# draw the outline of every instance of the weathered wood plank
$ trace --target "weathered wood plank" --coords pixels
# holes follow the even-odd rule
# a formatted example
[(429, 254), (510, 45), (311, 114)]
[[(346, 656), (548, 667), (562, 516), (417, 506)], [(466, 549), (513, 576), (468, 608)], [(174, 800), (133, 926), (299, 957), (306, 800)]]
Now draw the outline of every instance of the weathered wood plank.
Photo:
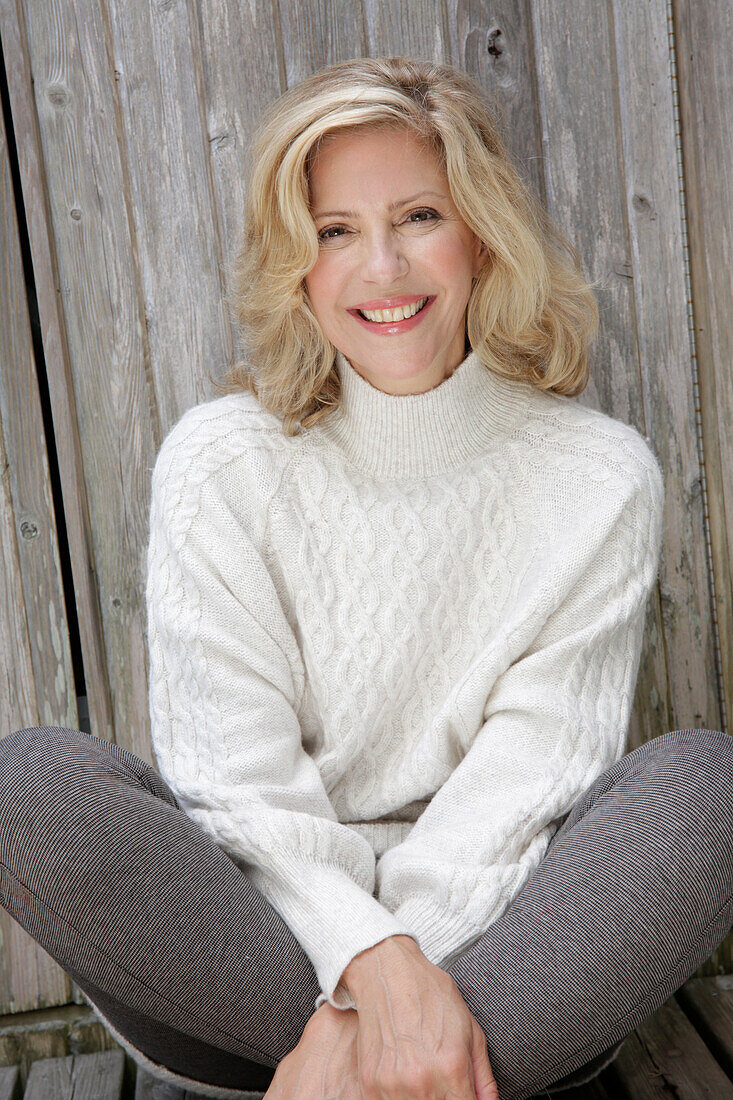
[(530, 5), (517, 4), (509, 0), (492, 4), (485, 0), (477, 0), (469, 5), (461, 4), (456, 7), (454, 19), (449, 20), (450, 61), (468, 72), (489, 93), (504, 130), (503, 136), (515, 164), (525, 181), (541, 201), (545, 202), (545, 177), (539, 124), (540, 106), (536, 81), (530, 78), (536, 66)]
[[(80, 557), (80, 563), (90, 559), (96, 575), (96, 597), (104, 636), (103, 649), (112, 703), (111, 713), (93, 693), (107, 688), (93, 683), (88, 692), (92, 732), (144, 753), (148, 747), (148, 709), (144, 658), (144, 563), (150, 471), (156, 446), (157, 422), (145, 364), (143, 308), (125, 168), (121, 160), (115, 82), (104, 10), (80, 0), (55, 10), (35, 4), (24, 5), (31, 67), (36, 79), (33, 88), (45, 173), (45, 201), (51, 216), (69, 368), (60, 359), (49, 363), (49, 374), (62, 369), (62, 382), (73, 390), (75, 418), (71, 425), (60, 423), (56, 430), (77, 433), (83, 464), (90, 552)], [(76, 470), (59, 462), (63, 493), (76, 493)], [(90, 629), (81, 630), (85, 664)]]
[(285, 86), (290, 87), (320, 68), (350, 57), (358, 57), (371, 52), (367, 45), (361, 5), (357, 8), (350, 0), (311, 0), (304, 4), (294, 0), (280, 0), (278, 7), (281, 23), (281, 49)]
[[(634, 1100), (673, 1100), (673, 1095), (663, 1080), (657, 1067), (652, 1062), (638, 1036), (635, 1032), (628, 1037), (619, 1055), (604, 1073), (604, 1080), (613, 1081), (618, 1095)], [(610, 1087), (611, 1095), (615, 1095), (614, 1087)]]
[[(216, 0), (201, 0), (200, 12), (201, 37), (195, 48), (200, 53), (206, 112), (207, 143), (214, 198), (214, 210), (225, 268), (238, 249), (243, 228), (241, 215), (246, 191), (246, 174), (243, 170), (253, 132), (266, 106), (280, 95), (287, 85), (281, 27), (269, 0), (251, 0), (246, 4), (222, 4)], [(181, 393), (160, 403), (164, 409), (182, 407), (185, 395)], [(168, 379), (160, 379), (158, 386), (180, 387), (180, 376), (177, 372)], [(227, 346), (227, 354), (238, 342), (238, 333), (232, 333)], [(201, 363), (207, 372), (212, 365)], [(221, 365), (231, 367), (233, 360)]]
[(19, 1067), (15, 1066), (0, 1069), (0, 1100), (21, 1100), (22, 1094)]
[[(448, 13), (445, 5), (434, 0), (365, 0), (364, 7), (368, 47), (366, 52), (373, 56), (404, 56), (433, 61), (441, 61), (449, 53)], [(341, 56), (349, 56), (343, 52)]]
[(60, 1007), (13, 1014), (9, 1014), (0, 1019), (0, 1065), (20, 1064), (22, 1073), (27, 1074), (32, 1063), (39, 1059), (64, 1057), (74, 1054), (94, 1053), (105, 1050), (120, 1049), (108, 1031), (89, 1007), (81, 1008), (74, 1003)]
[[(661, 620), (655, 610), (648, 623), (646, 660), (640, 671), (645, 740), (674, 728), (723, 728), (715, 665), (715, 633), (709, 594), (710, 585), (701, 483), (684, 266), (680, 185), (677, 169), (674, 108), (670, 78), (670, 49), (667, 3), (657, 0), (651, 4), (615, 4), (614, 26), (615, 42), (611, 56), (616, 59), (621, 149), (619, 159), (625, 174), (625, 215), (628, 226), (628, 277), (634, 300), (634, 314), (646, 429), (667, 478), (664, 539), (659, 582)], [(650, 95), (650, 88), (666, 89), (663, 95)]]
[(37, 1061), (31, 1066), (23, 1100), (120, 1100), (123, 1082), (125, 1058), (122, 1049), (100, 1053)]
[(74, 1059), (72, 1055), (64, 1058), (43, 1059), (34, 1062), (30, 1068), (24, 1094), (24, 1100), (68, 1100), (72, 1096), (71, 1083)]
[(708, 977), (691, 978), (675, 995), (685, 1012), (698, 1032), (728, 1075), (733, 1080), (733, 974)]
[(733, 1100), (733, 1083), (721, 1067), (680, 1008), (673, 996), (654, 1015), (643, 1022), (627, 1040), (606, 1072), (612, 1080), (618, 1080), (620, 1084), (634, 1100), (655, 1100), (659, 1097), (670, 1098), (683, 1097), (687, 1100)]
[(0, 683), (0, 737), (17, 728), (44, 723), (77, 724), (77, 710), (49, 466), (21, 252), (21, 246), (4, 120), (0, 117), (0, 263), (3, 274), (3, 293), (0, 297), (0, 422), (5, 452), (2, 465), (3, 493), (12, 512), (10, 528), (2, 533), (3, 556), (15, 559), (18, 569), (14, 586), (8, 593), (20, 610), (22, 639), (14, 632), (0, 641), (0, 667), (10, 682), (9, 693)]
[[(733, 284), (730, 278), (733, 225), (733, 97), (730, 62), (733, 47), (733, 12), (729, 0), (710, 0), (703, 5), (677, 0), (672, 6), (676, 51), (680, 123), (685, 179), (685, 188), (701, 419), (704, 442), (707, 498), (724, 697), (726, 701), (729, 731), (733, 717), (733, 464), (733, 329), (729, 321), (733, 313)], [(727, 939), (725, 952), (719, 951), (718, 963), (733, 971), (733, 937)]]
[[(0, 548), (0, 739), (17, 729), (52, 721), (74, 722), (77, 714), (63, 586), (41, 404), (37, 380), (18, 225), (4, 119), (0, 113), (0, 262), (4, 283), (0, 303)], [(70, 982), (63, 971), (3, 908), (0, 914), (0, 1013), (31, 1008), (41, 1003), (69, 1000)]]
[[(621, 140), (622, 120), (618, 116), (619, 75), (614, 65), (613, 31), (610, 6), (560, 5), (541, 0), (533, 6), (537, 80), (541, 91), (539, 124), (543, 135), (546, 205), (556, 224), (578, 248), (586, 276), (604, 279), (596, 294), (601, 314), (599, 333), (591, 355), (590, 381), (577, 403), (602, 410), (634, 426), (645, 436), (649, 431), (637, 328), (645, 320), (636, 316), (632, 258), (628, 242), (627, 184)], [(654, 641), (662, 639), (662, 624), (658, 602), (652, 595), (647, 610), (643, 655), (629, 727), (629, 749), (649, 739), (651, 733), (661, 733), (656, 707), (650, 710), (652, 700), (663, 697), (664, 663), (650, 677), (649, 655)], [(665, 10), (662, 0), (656, 0), (650, 5), (658, 15)], [(593, 95), (587, 94), (588, 74), (592, 72)], [(597, 58), (611, 59), (599, 66)], [(680, 350), (685, 364), (686, 346)], [(678, 217), (676, 210), (665, 216)]]
[(76, 1056), (74, 1065), (73, 1092), (73, 1100), (117, 1100), (121, 1097), (125, 1067), (125, 1053), (120, 1049), (110, 1051)]
[[(0, 34), (2, 38), (14, 132), (24, 136), (16, 144), (25, 219), (33, 260), (33, 280), (43, 338), (43, 349), (53, 421), (54, 441), (63, 489), (64, 517), (73, 573), (75, 601), (84, 652), (84, 671), (93, 727), (100, 735), (111, 729), (111, 708), (98, 609), (98, 595), (93, 561), (90, 554), (92, 541), (79, 442), (73, 387), (68, 372), (68, 354), (59, 294), (59, 275), (54, 262), (54, 230), (50, 218), (46, 177), (34, 95), (33, 68), (21, 6), (13, 0), (0, 0)], [(74, 714), (61, 707), (53, 716), (42, 710), (43, 721), (76, 726)], [(63, 640), (54, 640), (53, 632), (41, 631), (41, 641), (62, 652)], [(18, 371), (26, 368), (14, 356), (7, 361)], [(48, 987), (46, 1003), (57, 1001), (53, 987)], [(75, 281), (70, 273), (64, 288), (66, 292)], [(55, 626), (62, 636), (62, 621), (59, 617)], [(71, 691), (71, 678), (61, 689)]]
[[(729, 63), (733, 48), (733, 11), (727, 0), (715, 0), (700, 7), (683, 0), (672, 5), (679, 107), (679, 124), (684, 172), (686, 215), (699, 392), (699, 415), (703, 439), (709, 538), (712, 563), (709, 600), (717, 618), (718, 661), (711, 663), (708, 676), (715, 681), (719, 664), (725, 725), (713, 714), (703, 717), (702, 725), (733, 732), (733, 541), (733, 371), (729, 368), (733, 357), (733, 332), (729, 320), (733, 312), (733, 286), (730, 279), (730, 242), (733, 231), (733, 97)], [(696, 976), (733, 972), (733, 938), (730, 934)]]
[[(135, 281), (139, 284), (140, 304), (144, 309), (149, 375), (157, 408), (154, 432), (165, 431), (189, 406), (202, 400), (210, 391), (205, 374), (230, 359), (230, 325), (223, 309), (219, 243), (208, 167), (209, 137), (204, 122), (207, 113), (196, 14), (185, 4), (132, 5), (111, 0), (107, 28), (98, 27), (85, 45), (93, 56), (98, 80), (106, 82), (107, 64), (101, 36), (106, 29), (115, 61), (115, 87), (105, 86), (105, 98), (114, 91), (119, 100), (119, 117), (125, 143), (124, 182), (137, 237)], [(139, 476), (145, 475), (142, 452), (129, 455)], [(146, 382), (141, 361), (135, 363), (141, 400)], [(122, 261), (128, 244), (124, 234), (113, 241)], [(123, 179), (110, 179), (110, 193), (123, 185)], [(247, 45), (238, 61), (246, 65)], [(84, 8), (83, 0), (69, 6)], [(230, 49), (218, 41), (219, 50)]]

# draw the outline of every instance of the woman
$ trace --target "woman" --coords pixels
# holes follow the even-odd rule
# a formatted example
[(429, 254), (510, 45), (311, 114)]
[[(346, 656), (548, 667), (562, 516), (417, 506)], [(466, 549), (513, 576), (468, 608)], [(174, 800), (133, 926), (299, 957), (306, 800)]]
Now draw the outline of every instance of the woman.
[(664, 479), (649, 444), (633, 427), (570, 400), (583, 390), (598, 308), (571, 246), (564, 245), (513, 169), (480, 88), (452, 67), (394, 58), (353, 60), (322, 70), (287, 93), (268, 111), (254, 147), (243, 244), (234, 273), (232, 303), (249, 340), (250, 366), (238, 364), (215, 399), (188, 410), (165, 438), (153, 471), (147, 586), (152, 736), (159, 771), (107, 740), (53, 726), (14, 731), (2, 742), (2, 901), (7, 909), (76, 981), (104, 1022), (141, 1065), (208, 1096), (241, 1096), (258, 1085), (270, 1100), (527, 1098), (589, 1079), (611, 1060), (625, 1038), (716, 950), (733, 921), (733, 741), (720, 730), (674, 729), (626, 753), (646, 608), (657, 574), (663, 527)]

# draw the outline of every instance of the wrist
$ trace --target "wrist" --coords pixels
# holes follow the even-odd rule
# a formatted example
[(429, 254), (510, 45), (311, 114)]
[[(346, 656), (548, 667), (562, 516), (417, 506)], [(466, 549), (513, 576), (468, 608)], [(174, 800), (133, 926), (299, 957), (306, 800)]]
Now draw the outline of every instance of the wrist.
[(324, 1001), (314, 1012), (311, 1016), (308, 1022), (312, 1027), (328, 1029), (343, 1026), (346, 1017), (355, 1013), (355, 1009), (338, 1009), (328, 1001)]
[(404, 952), (413, 950), (419, 952), (420, 948), (411, 936), (404, 934), (396, 934), (388, 937), (361, 952), (351, 960), (342, 973), (339, 984), (344, 985), (355, 1001), (374, 976), (376, 969), (376, 960), (389, 957), (403, 956)]

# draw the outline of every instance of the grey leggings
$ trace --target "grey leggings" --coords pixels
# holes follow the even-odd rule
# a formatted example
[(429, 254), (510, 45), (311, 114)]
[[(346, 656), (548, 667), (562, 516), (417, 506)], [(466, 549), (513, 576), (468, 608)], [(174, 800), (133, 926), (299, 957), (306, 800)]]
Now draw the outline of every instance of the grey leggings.
[[(46, 726), (16, 730), (0, 741), (0, 903), (92, 999), (118, 1031), (154, 1061), (195, 1080), (231, 1088), (267, 1089), (279, 1061), (296, 1046), (320, 990), (313, 967), (287, 925), (215, 841), (182, 811), (173, 793), (153, 767), (123, 748), (78, 730)], [(665, 733), (621, 758), (599, 776), (576, 802), (520, 893), (478, 941), (446, 967), (486, 1036), (488, 1053), (502, 1100), (520, 1100), (588, 1077), (605, 1065), (632, 1031), (667, 1000), (719, 946), (733, 924), (733, 737), (715, 730), (689, 729)]]

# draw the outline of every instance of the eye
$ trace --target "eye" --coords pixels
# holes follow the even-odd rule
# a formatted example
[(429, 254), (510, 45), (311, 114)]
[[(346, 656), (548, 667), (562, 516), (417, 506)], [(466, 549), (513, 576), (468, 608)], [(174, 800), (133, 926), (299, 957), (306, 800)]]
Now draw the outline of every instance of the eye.
[(335, 230), (344, 227), (338, 226), (331, 226), (321, 230), (317, 235), (319, 240), (324, 241), (334, 239), (334, 238), (325, 236)]
[(424, 208), (419, 210), (413, 211), (407, 216), (410, 218), (418, 214), (426, 214), (429, 216), (429, 220), (437, 220), (441, 217), (437, 212), (428, 208)]
[[(437, 212), (430, 208), (422, 208), (410, 212), (405, 219), (406, 222), (417, 215), (427, 215), (427, 218), (416, 222), (410, 224), (427, 224), (432, 221), (440, 220), (440, 216)], [(342, 235), (338, 230), (344, 230), (344, 226), (335, 225), (323, 228), (317, 234), (319, 241), (326, 242), (335, 240)]]

